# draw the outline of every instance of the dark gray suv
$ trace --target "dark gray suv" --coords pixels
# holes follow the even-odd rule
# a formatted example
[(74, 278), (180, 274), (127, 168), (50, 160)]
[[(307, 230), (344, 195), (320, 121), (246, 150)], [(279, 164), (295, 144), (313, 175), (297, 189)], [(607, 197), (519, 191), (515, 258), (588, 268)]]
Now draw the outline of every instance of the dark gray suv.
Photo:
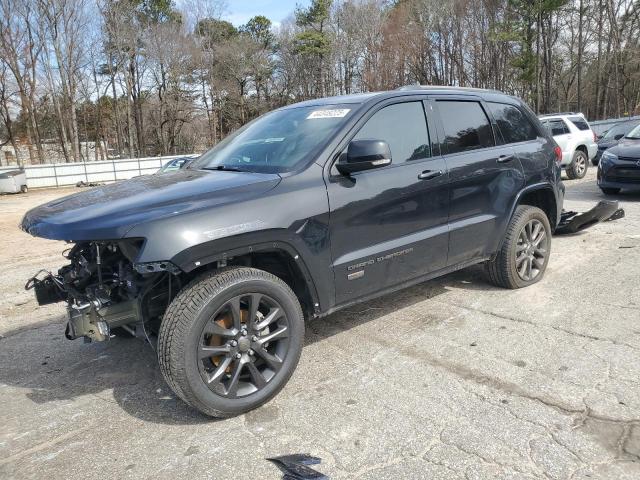
[(284, 386), (294, 370), (302, 350), (305, 318), (324, 316), (352, 304), (478, 263), (485, 264), (489, 281), (506, 288), (522, 288), (541, 280), (549, 260), (552, 232), (561, 215), (564, 189), (560, 179), (560, 149), (523, 102), (495, 91), (433, 87), (412, 87), (394, 91), (313, 100), (278, 109), (248, 124), (180, 171), (132, 179), (65, 197), (27, 212), (21, 227), (32, 235), (72, 242), (65, 255), (69, 262), (55, 274), (37, 275), (29, 281), (40, 304), (65, 301), (68, 312), (67, 337), (101, 341), (117, 335), (140, 335), (156, 343), (160, 368), (168, 384), (181, 399), (210, 416), (232, 416), (265, 404)]

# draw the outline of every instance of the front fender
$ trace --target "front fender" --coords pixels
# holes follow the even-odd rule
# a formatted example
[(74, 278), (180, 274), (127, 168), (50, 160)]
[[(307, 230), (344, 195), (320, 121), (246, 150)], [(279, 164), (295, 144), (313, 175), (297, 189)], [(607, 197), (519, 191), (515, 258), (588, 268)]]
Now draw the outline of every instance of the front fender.
[(329, 278), (320, 278), (322, 270), (314, 270), (309, 266), (317, 263), (318, 259), (313, 256), (317, 253), (303, 247), (296, 246), (296, 239), (288, 234), (288, 230), (280, 229), (273, 229), (254, 232), (240, 236), (224, 238), (196, 245), (181, 252), (171, 259), (172, 263), (187, 273), (206, 265), (240, 256), (256, 253), (275, 252), (285, 253), (293, 260), (301, 273), (314, 302), (318, 308), (327, 307), (329, 300), (329, 292), (317, 286), (327, 285), (331, 283)]

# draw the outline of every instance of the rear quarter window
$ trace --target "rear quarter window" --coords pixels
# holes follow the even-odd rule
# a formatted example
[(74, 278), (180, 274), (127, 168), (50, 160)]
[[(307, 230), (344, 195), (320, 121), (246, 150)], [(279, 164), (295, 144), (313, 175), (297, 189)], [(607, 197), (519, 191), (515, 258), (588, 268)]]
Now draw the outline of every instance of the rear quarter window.
[(579, 130), (583, 131), (590, 130), (590, 127), (586, 120), (581, 117), (568, 117), (568, 118)]
[(556, 136), (560, 135), (569, 134), (570, 132), (563, 120), (559, 119), (552, 120), (543, 120), (542, 124), (552, 136)]
[(515, 106), (505, 104), (489, 102), (489, 108), (498, 127), (499, 132), (505, 144), (522, 142), (537, 139), (538, 135), (538, 130), (526, 116)]

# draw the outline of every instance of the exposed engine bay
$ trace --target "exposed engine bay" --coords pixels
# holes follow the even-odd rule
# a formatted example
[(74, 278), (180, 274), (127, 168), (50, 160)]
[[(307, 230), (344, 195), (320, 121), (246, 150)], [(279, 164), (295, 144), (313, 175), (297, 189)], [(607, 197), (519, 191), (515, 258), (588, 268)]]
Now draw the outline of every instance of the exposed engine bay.
[[(179, 270), (167, 262), (160, 265), (135, 265), (134, 261), (142, 244), (142, 240), (122, 240), (110, 242), (81, 242), (75, 244), (62, 255), (71, 262), (60, 268), (56, 275), (43, 270), (30, 279), (25, 286), (26, 289), (34, 289), (38, 304), (44, 305), (63, 301), (67, 302), (68, 322), (65, 334), (70, 339), (82, 337), (89, 341), (106, 341), (116, 328), (135, 334), (136, 326), (150, 327), (162, 316), (174, 293), (179, 290), (180, 279), (175, 275)], [(172, 282), (178, 283), (177, 288), (173, 287)]]

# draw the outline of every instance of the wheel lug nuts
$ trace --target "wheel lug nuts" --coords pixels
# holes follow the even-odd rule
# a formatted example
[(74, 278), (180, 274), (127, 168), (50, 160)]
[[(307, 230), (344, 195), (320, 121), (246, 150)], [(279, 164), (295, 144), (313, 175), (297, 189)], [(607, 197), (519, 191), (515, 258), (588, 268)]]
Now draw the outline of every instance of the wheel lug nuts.
[(251, 339), (251, 340), (255, 342), (256, 340), (257, 342), (258, 338), (256, 335), (253, 335)]
[(235, 340), (231, 341), (231, 346), (233, 346), (233, 347), (237, 346), (237, 342), (238, 341)]
[(251, 349), (248, 351), (248, 353), (251, 357), (252, 356), (256, 353)]
[(248, 335), (247, 334), (247, 330), (245, 329), (244, 329), (241, 331), (241, 335), (244, 336)]
[(242, 357), (241, 353), (236, 353), (235, 357), (236, 359), (240, 359)]

